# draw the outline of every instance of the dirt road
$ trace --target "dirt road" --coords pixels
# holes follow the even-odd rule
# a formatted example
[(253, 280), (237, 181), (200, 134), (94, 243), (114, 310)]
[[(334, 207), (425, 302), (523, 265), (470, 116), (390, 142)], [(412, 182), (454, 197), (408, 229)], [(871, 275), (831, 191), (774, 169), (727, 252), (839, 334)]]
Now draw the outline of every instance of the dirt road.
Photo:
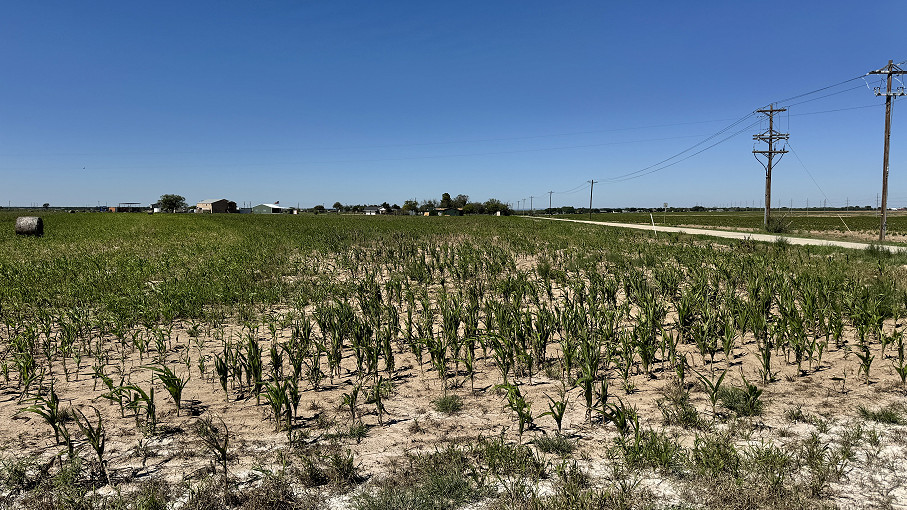
[[(764, 242), (775, 242), (782, 237), (789, 243), (795, 245), (831, 246), (852, 249), (865, 249), (872, 245), (864, 243), (792, 237), (782, 235), (762, 234), (747, 232), (739, 232), (682, 227), (656, 226), (640, 224), (634, 224), (555, 218), (543, 217), (536, 217), (533, 219), (574, 222), (621, 228), (628, 228), (651, 231), (658, 233), (673, 232), (733, 239), (749, 239)], [(907, 252), (907, 247), (891, 246), (885, 247), (895, 253)]]

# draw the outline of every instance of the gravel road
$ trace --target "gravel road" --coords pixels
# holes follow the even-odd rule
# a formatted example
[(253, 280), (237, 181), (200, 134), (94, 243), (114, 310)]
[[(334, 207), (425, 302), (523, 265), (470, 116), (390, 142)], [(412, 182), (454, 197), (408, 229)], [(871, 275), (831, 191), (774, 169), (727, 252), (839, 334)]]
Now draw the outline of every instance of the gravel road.
[[(752, 233), (682, 227), (656, 226), (640, 224), (633, 224), (556, 218), (540, 217), (533, 217), (537, 219), (582, 223), (621, 228), (628, 228), (659, 232), (673, 232), (733, 239), (748, 239), (765, 242), (774, 242), (783, 237), (789, 244), (796, 245), (831, 246), (858, 250), (868, 248), (871, 244), (854, 242), (792, 237), (780, 235)], [(907, 247), (895, 246), (885, 246), (891, 251), (897, 253), (907, 252)]]

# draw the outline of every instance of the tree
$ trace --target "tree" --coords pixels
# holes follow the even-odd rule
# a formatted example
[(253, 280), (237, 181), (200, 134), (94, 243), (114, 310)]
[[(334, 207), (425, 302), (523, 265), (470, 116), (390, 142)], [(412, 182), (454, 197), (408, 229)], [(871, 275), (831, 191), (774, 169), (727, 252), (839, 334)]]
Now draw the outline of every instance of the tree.
[(452, 200), (452, 206), (456, 208), (463, 208), (469, 201), (469, 195), (459, 194)]
[(402, 208), (403, 212), (408, 214), (412, 211), (418, 211), (419, 205), (416, 199), (407, 199), (404, 203)]
[(433, 200), (429, 199), (422, 202), (419, 208), (419, 211), (424, 212), (431, 212), (437, 207), (437, 203)]
[(512, 213), (509, 207), (501, 201), (494, 198), (490, 198), (489, 200), (484, 203), (484, 209), (486, 214), (495, 214), (499, 211), (503, 215), (508, 215)]
[(325, 212), (325, 208), (324, 206), (319, 204), (319, 205), (314, 206), (313, 209), (314, 213), (317, 214)]
[(338, 201), (334, 203), (332, 207), (336, 210), (339, 211), (343, 209), (343, 205)]
[(49, 203), (45, 203), (42, 205), (43, 209), (47, 209), (51, 206), (50, 205)]
[(452, 200), (449, 193), (443, 193), (442, 196), (439, 207), (443, 208), (447, 208), (452, 207)]
[(165, 194), (160, 196), (159, 203), (162, 210), (167, 211), (174, 212), (178, 209), (187, 207), (184, 197), (176, 194)]
[(470, 202), (463, 205), (463, 210), (464, 214), (481, 214), (485, 212), (483, 204), (479, 202)]

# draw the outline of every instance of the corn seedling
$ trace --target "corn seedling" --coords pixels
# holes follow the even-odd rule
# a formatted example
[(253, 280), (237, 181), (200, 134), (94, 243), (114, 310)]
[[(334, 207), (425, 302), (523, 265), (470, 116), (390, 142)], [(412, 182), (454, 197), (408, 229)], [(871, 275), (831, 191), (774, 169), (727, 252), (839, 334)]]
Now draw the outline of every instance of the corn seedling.
[(714, 421), (717, 415), (715, 409), (718, 401), (722, 383), (727, 373), (725, 369), (717, 379), (713, 379), (709, 378), (695, 370), (693, 370), (696, 375), (705, 388), (711, 404), (713, 420)]
[(554, 400), (551, 396), (547, 395), (549, 411), (543, 413), (539, 415), (539, 418), (546, 416), (552, 416), (557, 426), (557, 433), (561, 435), (562, 429), (562, 424), (569, 401), (569, 399), (566, 394), (562, 394), (560, 400)]
[(349, 410), (351, 418), (351, 426), (354, 426), (357, 422), (357, 411), (358, 399), (362, 386), (361, 382), (356, 382), (350, 392), (342, 394), (342, 405), (346, 407)]
[(267, 401), (270, 406), (274, 420), (276, 429), (279, 430), (284, 423), (283, 419), (285, 415), (285, 408), (287, 409), (286, 413), (289, 413), (290, 408), (288, 398), (284, 386), (278, 381), (266, 383), (264, 387), (264, 394)]
[(533, 422), (533, 418), (531, 414), (531, 404), (524, 399), (518, 387), (510, 384), (496, 385), (496, 389), (502, 389), (506, 391), (506, 397), (507, 401), (505, 406), (515, 413), (517, 417), (519, 425), (519, 436), (522, 437), (527, 425), (531, 426)]
[(54, 432), (56, 444), (60, 444), (61, 431), (64, 437), (69, 437), (65, 430), (66, 426), (64, 421), (65, 415), (64, 411), (60, 407), (60, 400), (52, 384), (46, 397), (39, 395), (32, 398), (33, 404), (30, 406), (22, 409), (15, 414), (29, 412), (41, 416), (50, 425)]
[(166, 365), (145, 367), (155, 373), (159, 380), (164, 386), (173, 399), (176, 406), (178, 416), (181, 409), (182, 392), (191, 377), (188, 373), (185, 379), (179, 377)]
[(868, 344), (864, 343), (859, 350), (855, 353), (860, 361), (860, 365), (857, 374), (858, 375), (862, 372), (865, 376), (865, 383), (869, 385), (870, 379), (870, 374), (869, 376), (870, 368), (875, 356), (870, 353)]
[(106, 443), (106, 431), (104, 427), (102, 418), (98, 409), (92, 406), (97, 418), (97, 425), (92, 424), (88, 417), (80, 410), (76, 410), (76, 423), (95, 453), (97, 458), (97, 465), (102, 481), (106, 484), (108, 477), (106, 462), (104, 458)]
[(200, 419), (196, 422), (195, 431), (213, 456), (215, 465), (219, 465), (223, 473), (225, 486), (227, 485), (228, 471), (228, 458), (229, 432), (222, 418), (217, 417), (217, 424), (213, 417), (209, 416)]

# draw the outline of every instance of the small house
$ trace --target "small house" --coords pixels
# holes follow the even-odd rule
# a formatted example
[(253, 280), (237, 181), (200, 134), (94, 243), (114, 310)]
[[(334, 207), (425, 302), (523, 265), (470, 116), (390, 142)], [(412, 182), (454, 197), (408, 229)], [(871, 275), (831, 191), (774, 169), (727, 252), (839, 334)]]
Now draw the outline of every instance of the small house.
[(213, 200), (205, 200), (197, 203), (197, 212), (206, 213), (233, 213), (237, 211), (237, 207), (236, 203), (225, 199), (217, 199)]
[(383, 207), (375, 206), (368, 206), (363, 208), (364, 215), (375, 215), (386, 214), (388, 210)]

